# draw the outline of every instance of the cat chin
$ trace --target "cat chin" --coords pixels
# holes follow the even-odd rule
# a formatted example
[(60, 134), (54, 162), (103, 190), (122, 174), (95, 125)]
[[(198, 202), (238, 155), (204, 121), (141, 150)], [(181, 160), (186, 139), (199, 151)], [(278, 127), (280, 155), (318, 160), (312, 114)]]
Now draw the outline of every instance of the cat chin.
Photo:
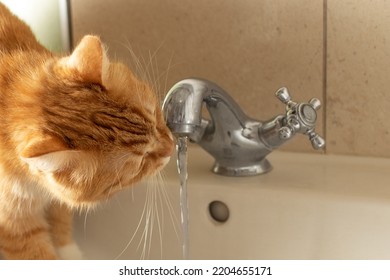
[(82, 260), (83, 258), (82, 252), (81, 251), (77, 245), (78, 244), (72, 243), (70, 244), (68, 244), (57, 249), (58, 256), (63, 260)]
[(166, 157), (162, 159), (162, 164), (160, 168), (162, 169), (163, 168), (167, 165), (170, 160), (171, 157), (169, 156), (170, 157)]
[(65, 203), (67, 205), (71, 208), (77, 210), (89, 210), (94, 209), (102, 202), (100, 201), (81, 201), (83, 202), (71, 200), (62, 198), (61, 202)]
[(160, 161), (157, 166), (154, 172), (153, 171), (153, 175), (157, 174), (159, 172), (164, 169), (165, 166), (167, 165), (171, 158), (170, 156), (166, 157), (165, 157), (161, 159), (160, 160)]
[(90, 210), (96, 208), (99, 204), (100, 201), (91, 201), (79, 200), (72, 198), (74, 197), (65, 196), (64, 194), (60, 195), (57, 193), (52, 194), (52, 198), (57, 201), (66, 205), (70, 208), (74, 210)]

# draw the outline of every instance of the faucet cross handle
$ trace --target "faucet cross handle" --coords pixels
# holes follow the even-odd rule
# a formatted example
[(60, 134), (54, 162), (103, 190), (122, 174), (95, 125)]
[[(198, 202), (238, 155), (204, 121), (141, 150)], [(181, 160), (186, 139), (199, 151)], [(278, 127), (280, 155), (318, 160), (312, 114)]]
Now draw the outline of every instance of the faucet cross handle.
[(318, 135), (315, 131), (315, 126), (317, 118), (317, 114), (316, 112), (321, 106), (321, 102), (317, 98), (313, 98), (307, 103), (299, 103), (292, 101), (289, 93), (287, 88), (283, 87), (278, 90), (275, 94), (278, 99), (286, 105), (286, 116), (284, 117), (283, 126), (279, 130), (279, 135), (280, 139), (287, 139), (291, 138), (294, 134), (298, 132), (303, 134), (308, 135), (310, 141), (314, 149), (321, 149), (325, 147), (325, 142), (323, 138)]

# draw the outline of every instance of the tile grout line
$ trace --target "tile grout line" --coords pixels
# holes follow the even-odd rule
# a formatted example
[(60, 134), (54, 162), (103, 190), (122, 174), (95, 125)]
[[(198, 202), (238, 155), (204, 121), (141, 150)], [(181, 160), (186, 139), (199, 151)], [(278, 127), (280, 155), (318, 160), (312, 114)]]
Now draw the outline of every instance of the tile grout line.
[[(323, 137), (327, 142), (327, 87), (327, 50), (327, 39), (328, 41), (327, 32), (328, 25), (327, 16), (327, 0), (323, 0), (323, 61), (323, 65), (322, 96), (323, 102), (322, 100), (323, 107), (322, 105), (323, 115)], [(327, 152), (327, 145), (325, 145), (324, 153), (326, 154)]]
[(73, 29), (73, 20), (72, 5), (71, 0), (63, 0), (64, 4), (62, 4), (66, 7), (67, 17), (67, 26), (66, 26), (68, 29), (69, 42), (68, 42), (69, 52), (73, 50), (74, 46), (74, 41), (73, 34), (74, 36)]

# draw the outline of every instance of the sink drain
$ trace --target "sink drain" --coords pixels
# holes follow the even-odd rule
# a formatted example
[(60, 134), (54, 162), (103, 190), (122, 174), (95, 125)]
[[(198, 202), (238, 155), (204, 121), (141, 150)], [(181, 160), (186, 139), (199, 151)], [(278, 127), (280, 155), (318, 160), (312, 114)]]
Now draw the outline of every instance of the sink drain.
[(211, 217), (216, 221), (220, 223), (225, 223), (229, 218), (229, 209), (225, 203), (220, 201), (212, 201), (209, 205), (209, 212)]

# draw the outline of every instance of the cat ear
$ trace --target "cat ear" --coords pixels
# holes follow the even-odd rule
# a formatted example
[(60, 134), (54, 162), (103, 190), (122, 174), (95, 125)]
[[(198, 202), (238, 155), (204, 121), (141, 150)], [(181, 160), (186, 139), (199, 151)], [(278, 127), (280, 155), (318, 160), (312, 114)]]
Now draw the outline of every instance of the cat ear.
[(37, 140), (33, 141), (26, 146), (23, 150), (20, 155), (22, 160), (27, 163), (31, 168), (46, 172), (53, 172), (62, 169), (67, 166), (73, 157), (74, 152), (70, 150), (61, 140), (56, 137), (52, 136), (45, 136), (44, 138)]
[(35, 157), (27, 158), (21, 157), (21, 159), (29, 165), (31, 169), (36, 170), (43, 171), (41, 172), (51, 173), (62, 170), (69, 166), (72, 161), (76, 158), (76, 152), (70, 151), (60, 151), (58, 152), (54, 152), (39, 156)]
[(76, 69), (83, 79), (84, 81), (98, 84), (103, 85), (103, 84), (108, 73), (109, 61), (106, 52), (105, 47), (97, 36), (88, 35), (84, 36), (73, 52), (70, 56), (64, 59), (66, 66), (72, 69)]
[(53, 135), (43, 135), (45, 136), (36, 137), (29, 141), (20, 154), (22, 158), (32, 158), (41, 156), (46, 154), (67, 150), (69, 149), (65, 143), (60, 138)]

